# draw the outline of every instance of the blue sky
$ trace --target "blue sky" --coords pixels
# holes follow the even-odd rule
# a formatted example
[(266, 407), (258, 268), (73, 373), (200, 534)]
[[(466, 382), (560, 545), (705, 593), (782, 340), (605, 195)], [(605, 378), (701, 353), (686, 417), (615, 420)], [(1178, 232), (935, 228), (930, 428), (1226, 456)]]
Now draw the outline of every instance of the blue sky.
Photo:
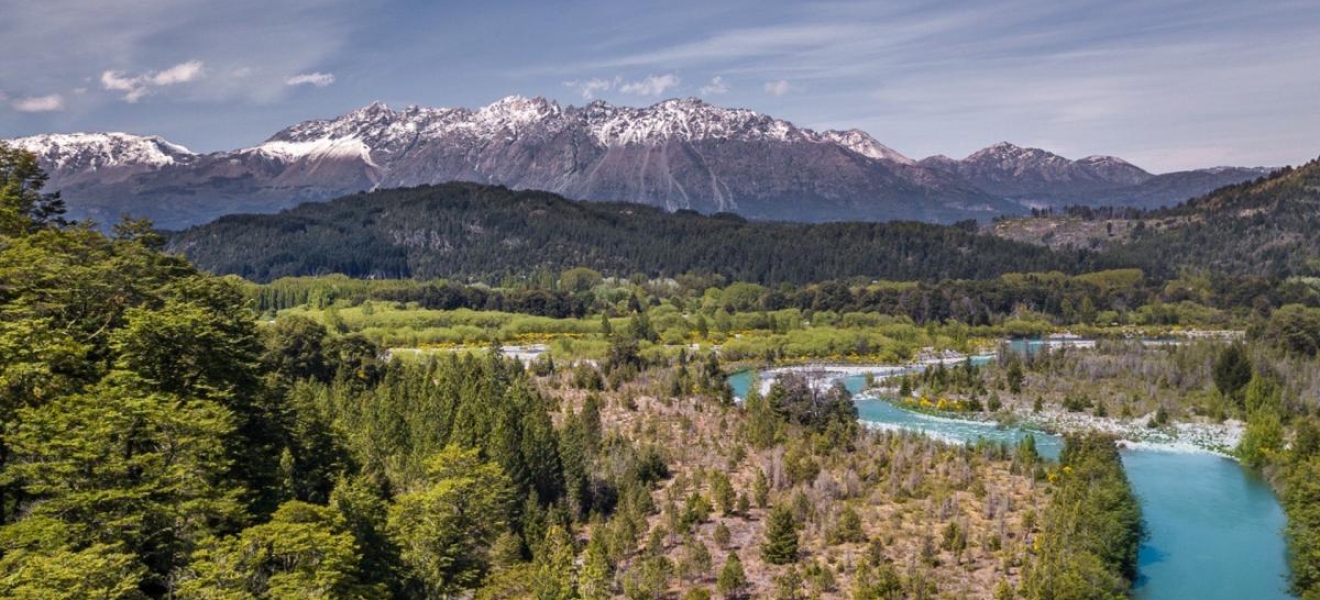
[(161, 135), (200, 152), (256, 144), (284, 126), (314, 117), (330, 117), (378, 99), (391, 105), (480, 106), (512, 94), (550, 97), (566, 105), (597, 99), (642, 106), (670, 97), (696, 95), (718, 105), (746, 107), (815, 128), (859, 128), (913, 158), (939, 153), (959, 157), (1001, 140), (1047, 148), (1073, 158), (1094, 154), (1117, 154), (1155, 172), (1219, 164), (1268, 165), (1299, 163), (1320, 154), (1320, 3), (1315, 0), (1197, 1), (795, 2), (781, 0), (678, 2), (440, 2), (367, 0), (6, 0), (0, 30), (0, 138), (50, 131), (114, 130)]

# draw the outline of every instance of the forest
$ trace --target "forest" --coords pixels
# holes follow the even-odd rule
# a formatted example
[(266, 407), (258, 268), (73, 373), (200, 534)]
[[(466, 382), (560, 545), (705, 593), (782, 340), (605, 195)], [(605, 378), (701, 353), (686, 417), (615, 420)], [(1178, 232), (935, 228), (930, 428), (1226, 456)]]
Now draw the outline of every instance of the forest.
[[(1113, 531), (1108, 512), (1056, 518), (1053, 497), (1073, 488), (1030, 449), (993, 444), (950, 445), (910, 433), (863, 430), (847, 390), (822, 392), (789, 377), (741, 406), (730, 402), (724, 367), (714, 353), (642, 354), (648, 331), (640, 309), (606, 337), (601, 360), (518, 362), (492, 350), (399, 361), (367, 337), (291, 313), (261, 320), (247, 282), (211, 275), (162, 250), (165, 240), (146, 223), (126, 219), (108, 235), (61, 219), (59, 197), (41, 193), (43, 176), (29, 155), (11, 154), (0, 165), (0, 391), (0, 597), (27, 599), (524, 598), (935, 598), (943, 595), (1047, 598), (1061, 589), (1084, 595), (1084, 580), (1068, 575), (1094, 566), (1069, 555), (1043, 561), (1040, 547), (1079, 531)], [(1065, 461), (1074, 474), (1106, 460), (1081, 449)], [(1125, 564), (1105, 555), (1100, 568), (1126, 578)], [(1066, 581), (1044, 589), (1029, 583), (1046, 577)]]
[(497, 283), (509, 277), (525, 277), (539, 269), (553, 273), (576, 267), (588, 267), (610, 276), (674, 277), (689, 273), (764, 284), (799, 283), (856, 277), (902, 280), (963, 279), (991, 277), (1010, 271), (1081, 271), (1098, 261), (1088, 253), (1058, 253), (977, 233), (974, 221), (950, 227), (911, 222), (799, 224), (749, 221), (732, 214), (704, 216), (692, 211), (671, 212), (634, 204), (572, 201), (549, 193), (461, 183), (354, 194), (328, 203), (311, 203), (274, 215), (233, 215), (172, 235), (169, 246), (207, 271), (263, 281), (289, 276), (341, 273), (350, 277), (431, 279), (443, 277), (462, 282)]
[(1064, 252), (1086, 249), (1095, 252), (1111, 263), (1139, 267), (1157, 278), (1176, 278), (1189, 273), (1212, 274), (1226, 278), (1263, 277), (1276, 280), (1320, 275), (1320, 238), (1316, 234), (1320, 208), (1320, 158), (1296, 167), (1285, 167), (1252, 181), (1231, 185), (1171, 207), (1155, 210), (1076, 207), (1055, 213), (1039, 210), (1030, 219), (1003, 219), (990, 228), (1005, 238), (1042, 244)]

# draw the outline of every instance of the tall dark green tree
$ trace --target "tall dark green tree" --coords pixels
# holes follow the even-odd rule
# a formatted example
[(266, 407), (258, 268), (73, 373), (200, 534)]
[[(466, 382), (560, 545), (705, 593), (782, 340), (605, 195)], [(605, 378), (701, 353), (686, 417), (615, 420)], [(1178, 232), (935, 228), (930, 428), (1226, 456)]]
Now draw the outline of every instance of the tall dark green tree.
[(762, 558), (768, 563), (778, 565), (790, 564), (796, 562), (798, 557), (799, 539), (797, 524), (792, 511), (789, 507), (782, 505), (777, 505), (770, 512), (766, 522), (765, 537), (761, 549)]
[(1226, 398), (1231, 399), (1241, 407), (1242, 399), (1241, 392), (1252, 378), (1252, 364), (1242, 344), (1234, 344), (1226, 347), (1220, 352), (1214, 363), (1212, 373), (1214, 383), (1218, 391)]

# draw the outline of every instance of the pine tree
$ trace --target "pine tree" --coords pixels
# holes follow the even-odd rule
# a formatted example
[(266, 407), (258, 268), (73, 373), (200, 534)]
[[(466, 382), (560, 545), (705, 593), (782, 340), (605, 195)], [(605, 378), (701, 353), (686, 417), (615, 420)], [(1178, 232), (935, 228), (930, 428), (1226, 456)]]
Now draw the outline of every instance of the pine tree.
[(1219, 354), (1214, 363), (1212, 372), (1213, 380), (1217, 390), (1226, 398), (1230, 398), (1241, 406), (1242, 400), (1240, 393), (1252, 378), (1253, 369), (1251, 361), (1243, 347), (1239, 344), (1233, 344), (1224, 348)]
[(762, 545), (762, 556), (768, 563), (778, 565), (791, 564), (797, 560), (798, 546), (799, 541), (796, 523), (792, 511), (785, 506), (777, 506), (771, 510), (768, 518), (765, 533), (765, 540)]
[(730, 600), (743, 598), (747, 593), (748, 581), (741, 562), (736, 552), (731, 551), (728, 556), (717, 578), (716, 587), (718, 593), (723, 597)]
[(687, 535), (684, 539), (682, 555), (678, 566), (679, 574), (682, 578), (690, 582), (699, 581), (711, 568), (712, 558), (705, 544), (691, 535)]
[(574, 567), (575, 553), (572, 538), (562, 526), (554, 525), (547, 533), (543, 542), (539, 548), (535, 563), (531, 587), (536, 600), (570, 600), (578, 598)]
[(579, 590), (582, 600), (604, 600), (611, 597), (611, 581), (612, 569), (608, 559), (608, 551), (602, 538), (602, 532), (598, 530), (593, 530), (593, 535), (586, 548), (579, 577)]
[(753, 484), (753, 494), (755, 505), (759, 508), (767, 508), (769, 501), (770, 484), (764, 470), (758, 469)]

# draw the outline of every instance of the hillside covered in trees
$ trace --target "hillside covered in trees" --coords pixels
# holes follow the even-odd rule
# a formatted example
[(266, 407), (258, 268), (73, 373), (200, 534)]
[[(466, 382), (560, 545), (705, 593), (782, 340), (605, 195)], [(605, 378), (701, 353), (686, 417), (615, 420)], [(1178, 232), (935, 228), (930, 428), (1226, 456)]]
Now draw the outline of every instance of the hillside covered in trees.
[(1154, 275), (1173, 276), (1192, 270), (1223, 277), (1265, 276), (1274, 278), (1320, 275), (1320, 158), (1299, 167), (1285, 167), (1259, 179), (1225, 187), (1166, 209), (1152, 211), (1075, 207), (1064, 214), (1049, 213), (1026, 219), (1012, 219), (995, 223), (993, 231), (1003, 238), (1046, 245), (1060, 251), (1094, 250), (1115, 264), (1137, 265)]
[(675, 276), (685, 273), (719, 274), (731, 280), (765, 283), (799, 283), (857, 276), (899, 280), (966, 279), (992, 277), (1008, 271), (1079, 271), (1096, 260), (1088, 253), (1059, 253), (975, 233), (975, 225), (943, 226), (905, 222), (801, 224), (749, 221), (733, 215), (702, 216), (690, 211), (671, 212), (633, 204), (576, 202), (548, 193), (463, 183), (354, 194), (326, 204), (306, 204), (276, 215), (234, 215), (174, 235), (169, 245), (207, 271), (263, 281), (285, 276), (339, 273), (355, 277), (392, 278), (444, 278), (494, 282), (510, 274), (527, 274), (541, 269), (554, 273), (578, 266), (590, 267), (609, 276)]

